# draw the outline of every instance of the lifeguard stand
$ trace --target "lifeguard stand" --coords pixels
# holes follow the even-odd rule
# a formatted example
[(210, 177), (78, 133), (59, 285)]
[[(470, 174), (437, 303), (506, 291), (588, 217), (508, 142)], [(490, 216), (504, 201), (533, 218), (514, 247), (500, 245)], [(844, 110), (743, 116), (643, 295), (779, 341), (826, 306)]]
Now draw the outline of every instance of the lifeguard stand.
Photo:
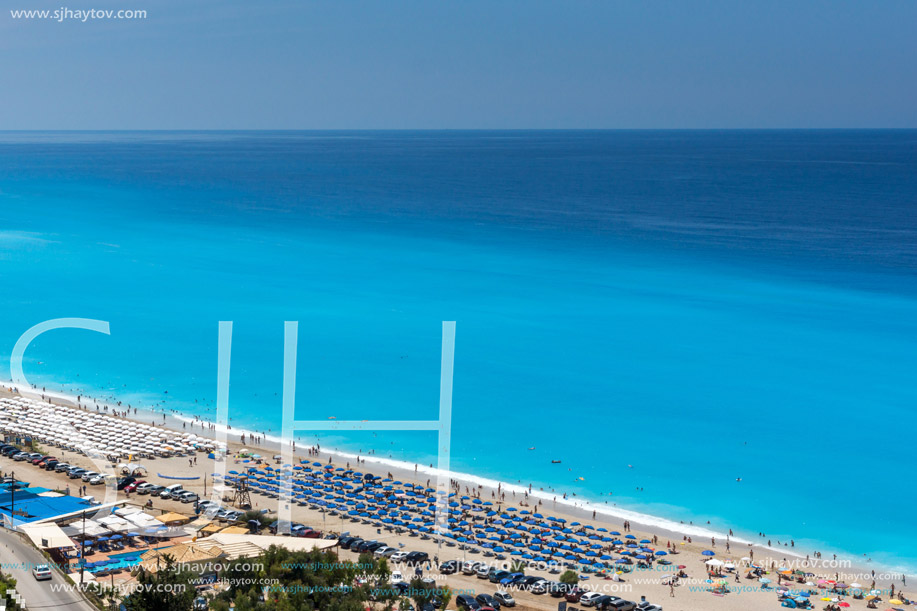
[(234, 493), (232, 503), (235, 506), (242, 509), (250, 509), (252, 506), (248, 481), (248, 476), (243, 475), (238, 478), (234, 484)]

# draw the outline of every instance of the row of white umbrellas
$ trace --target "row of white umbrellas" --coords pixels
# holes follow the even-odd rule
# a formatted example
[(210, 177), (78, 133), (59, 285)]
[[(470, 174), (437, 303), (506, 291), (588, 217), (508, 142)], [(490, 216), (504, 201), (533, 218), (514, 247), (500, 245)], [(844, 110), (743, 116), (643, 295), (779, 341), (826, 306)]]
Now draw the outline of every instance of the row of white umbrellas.
[(225, 445), (193, 433), (186, 432), (182, 433), (165, 428), (121, 419), (105, 414), (95, 413), (75, 408), (43, 403), (24, 398), (0, 398), (0, 430), (8, 434), (32, 437), (44, 443), (55, 445), (91, 456), (129, 456), (186, 454), (199, 450), (211, 451), (216, 449), (225, 450)]

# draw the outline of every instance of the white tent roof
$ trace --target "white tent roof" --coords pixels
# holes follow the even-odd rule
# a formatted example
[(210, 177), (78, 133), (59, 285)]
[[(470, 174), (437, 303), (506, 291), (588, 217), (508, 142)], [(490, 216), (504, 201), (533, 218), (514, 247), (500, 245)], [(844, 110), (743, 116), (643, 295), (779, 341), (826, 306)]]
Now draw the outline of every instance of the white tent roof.
[(19, 526), (19, 530), (25, 533), (32, 541), (35, 545), (41, 549), (50, 549), (66, 547), (73, 547), (75, 544), (57, 524), (53, 523), (45, 524), (27, 524)]

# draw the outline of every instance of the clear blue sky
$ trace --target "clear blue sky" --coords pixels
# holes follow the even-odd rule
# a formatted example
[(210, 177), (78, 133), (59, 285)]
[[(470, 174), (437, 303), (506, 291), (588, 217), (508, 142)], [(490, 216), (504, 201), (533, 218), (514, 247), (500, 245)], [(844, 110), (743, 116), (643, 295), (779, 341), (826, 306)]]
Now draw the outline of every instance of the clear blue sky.
[[(917, 2), (910, 0), (823, 1), (739, 0), (720, 1), (509, 0), (4, 0), (0, 21), (0, 129), (520, 128), (917, 127)], [(13, 20), (8, 9), (60, 8), (127, 8), (148, 10), (147, 20), (71, 22)]]

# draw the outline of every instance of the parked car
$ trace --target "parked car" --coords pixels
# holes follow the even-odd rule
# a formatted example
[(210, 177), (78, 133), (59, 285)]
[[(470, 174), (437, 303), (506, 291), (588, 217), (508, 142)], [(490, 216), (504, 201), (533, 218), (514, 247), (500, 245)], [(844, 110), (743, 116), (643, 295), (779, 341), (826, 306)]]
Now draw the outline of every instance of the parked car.
[(356, 537), (350, 536), (346, 536), (338, 539), (338, 545), (342, 548), (346, 549), (349, 544), (356, 539)]
[(610, 602), (607, 606), (608, 609), (616, 611), (634, 611), (636, 608), (636, 603), (623, 599), (617, 598)]
[(97, 474), (88, 480), (89, 485), (98, 485), (104, 483), (109, 474)]
[(383, 555), (386, 551), (390, 549), (390, 547), (385, 545), (381, 545), (383, 546), (378, 547), (373, 553), (374, 558), (380, 558), (384, 557)]
[(68, 477), (71, 479), (77, 479), (81, 478), (83, 474), (87, 472), (87, 470), (82, 468), (74, 467), (76, 468), (71, 468), (68, 472)]
[(141, 489), (141, 494), (148, 494), (151, 496), (158, 496), (165, 488), (164, 486), (155, 484), (147, 488)]
[(67, 463), (58, 463), (54, 468), (55, 473), (56, 472), (60, 472), (69, 471), (72, 467), (73, 466)]
[(160, 498), (164, 499), (168, 499), (172, 498), (173, 493), (183, 490), (182, 484), (173, 484), (165, 487), (159, 494)]
[(359, 544), (364, 541), (358, 537), (351, 540), (342, 546), (345, 549), (349, 549), (355, 551)]
[(608, 595), (602, 595), (593, 602), (593, 606), (599, 611), (605, 611), (610, 608), (613, 601), (619, 598), (614, 596)]
[(456, 560), (449, 560), (442, 563), (439, 567), (439, 572), (444, 575), (450, 575), (456, 573), (459, 569), (459, 562)]
[(503, 607), (515, 607), (516, 604), (514, 599), (511, 594), (505, 591), (500, 590), (494, 593), (493, 598), (500, 603)]
[(404, 562), (404, 561), (407, 556), (407, 552), (401, 551), (397, 551), (391, 555), (390, 559), (392, 563), (400, 563)]
[(139, 492), (138, 488), (142, 485), (148, 483), (144, 480), (135, 480), (127, 484), (122, 488), (126, 493), (130, 493)]
[(179, 500), (183, 503), (188, 503), (197, 502), (199, 499), (199, 495), (191, 491), (185, 491), (180, 493), (177, 500)]
[(13, 459), (16, 461), (24, 461), (30, 457), (30, 454), (26, 452), (21, 451), (13, 455)]
[(412, 565), (417, 565), (422, 564), (428, 561), (429, 557), (426, 552), (413, 551), (409, 553), (405, 559), (405, 563)]
[(21, 450), (14, 446), (7, 446), (0, 450), (0, 454), (8, 457), (12, 457), (19, 453)]
[(512, 573), (498, 582), (502, 585), (507, 586), (514, 585), (526, 577), (523, 573)]
[(564, 597), (567, 602), (579, 602), (581, 598), (585, 591), (574, 584), (567, 592)]
[(37, 466), (41, 464), (45, 460), (53, 457), (49, 455), (43, 455), (39, 454), (38, 456), (33, 456), (30, 462), (33, 466)]
[(582, 606), (586, 607), (590, 607), (594, 606), (596, 601), (602, 596), (599, 592), (589, 591), (583, 594), (580, 598), (579, 602)]
[(491, 568), (485, 563), (482, 562), (477, 564), (475, 572), (476, 577), (480, 579), (488, 579), (490, 570)]
[(489, 581), (492, 583), (499, 583), (505, 578), (511, 575), (511, 571), (502, 570), (498, 570), (489, 575)]
[(33, 462), (33, 464), (38, 464), (36, 465), (43, 469), (46, 468), (49, 461), (54, 461), (55, 463), (59, 460), (55, 457), (51, 456), (46, 456), (36, 463)]
[(550, 584), (550, 582), (542, 578), (540, 578), (529, 584), (529, 589), (532, 593), (537, 594), (543, 594), (547, 592)]
[(87, 471), (82, 474), (81, 479), (83, 481), (88, 483), (90, 480), (98, 475), (100, 475), (100, 473), (93, 471)]
[(478, 603), (485, 607), (490, 607), (498, 611), (501, 607), (501, 603), (491, 595), (484, 593), (480, 593), (475, 598)]
[(47, 460), (42, 463), (39, 467), (52, 472), (59, 463), (60, 462), (56, 459), (50, 459), (52, 460)]
[[(219, 512), (222, 511), (221, 506), (216, 504), (212, 504), (207, 506), (202, 510), (202, 514), (206, 517), (212, 519), (216, 518)], [(257, 529), (260, 530), (260, 525)]]
[(374, 544), (379, 542), (371, 540), (367, 541), (365, 540), (354, 545), (353, 543), (351, 546), (351, 550), (360, 553), (364, 553), (371, 550), (367, 549)]
[(456, 605), (459, 610), (468, 611), (480, 611), (481, 605), (470, 595), (463, 594), (456, 597)]
[(36, 565), (32, 570), (33, 575), (36, 580), (52, 580), (52, 572), (49, 566), (45, 564)]
[(124, 490), (126, 486), (132, 484), (136, 481), (136, 478), (128, 476), (129, 477), (122, 477), (117, 480), (117, 490)]

